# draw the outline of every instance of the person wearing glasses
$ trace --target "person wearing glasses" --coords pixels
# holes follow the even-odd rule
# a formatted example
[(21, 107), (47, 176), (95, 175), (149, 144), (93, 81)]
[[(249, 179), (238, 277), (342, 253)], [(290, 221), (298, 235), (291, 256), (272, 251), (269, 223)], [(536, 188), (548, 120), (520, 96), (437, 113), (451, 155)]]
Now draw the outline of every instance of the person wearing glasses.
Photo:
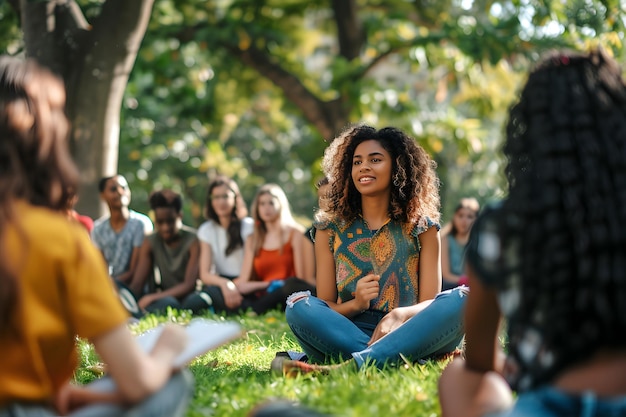
[(219, 175), (209, 183), (205, 207), (207, 220), (199, 228), (197, 234), (200, 244), (199, 267), (199, 275), (203, 285), (201, 290), (194, 293), (185, 300), (185, 307), (196, 313), (206, 310), (212, 310), (218, 312), (237, 311), (243, 299), (232, 280), (240, 275), (243, 259), (244, 242), (253, 231), (254, 224), (253, 219), (249, 217), (245, 202), (235, 181), (227, 176)]

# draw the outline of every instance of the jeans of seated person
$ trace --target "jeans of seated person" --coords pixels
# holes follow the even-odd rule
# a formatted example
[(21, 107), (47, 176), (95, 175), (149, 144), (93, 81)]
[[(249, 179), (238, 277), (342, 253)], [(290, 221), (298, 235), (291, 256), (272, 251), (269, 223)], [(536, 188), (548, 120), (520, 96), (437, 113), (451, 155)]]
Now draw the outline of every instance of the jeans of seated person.
[(598, 398), (591, 391), (581, 395), (569, 394), (548, 386), (545, 386), (520, 394), (512, 408), (509, 411), (489, 414), (483, 417), (558, 417), (562, 416), (575, 417), (605, 417), (626, 416), (626, 396), (607, 398)]
[(186, 310), (191, 310), (194, 315), (209, 311), (219, 313), (234, 313), (236, 310), (229, 310), (226, 306), (220, 286), (208, 286), (204, 285), (200, 291), (196, 291), (185, 298), (182, 303), (182, 308)]
[(170, 296), (166, 296), (151, 303), (144, 309), (149, 313), (158, 314), (162, 314), (166, 312), (168, 307), (175, 309), (180, 310), (182, 307), (181, 303), (174, 297)]
[(192, 310), (193, 314), (197, 314), (207, 310), (211, 310), (217, 313), (223, 313), (236, 314), (251, 309), (258, 315), (263, 314), (272, 309), (277, 309), (284, 310), (285, 303), (288, 296), (295, 292), (308, 290), (315, 293), (315, 287), (305, 281), (295, 277), (284, 279), (284, 285), (280, 286), (270, 293), (266, 293), (258, 297), (253, 294), (244, 297), (242, 304), (239, 307), (232, 309), (227, 308), (224, 299), (220, 286), (203, 286), (201, 291), (190, 295), (182, 302), (182, 309)]
[(384, 316), (379, 312), (367, 311), (350, 319), (331, 309), (326, 302), (305, 293), (295, 293), (287, 300), (286, 319), (291, 329), (311, 361), (316, 363), (333, 362), (354, 358), (358, 367), (371, 361), (381, 368), (387, 363), (392, 364), (401, 362), (403, 357), (415, 361), (439, 356), (454, 351), (460, 344), (464, 336), (462, 318), (468, 291), (467, 287), (459, 287), (438, 294), (430, 305), (388, 335), (368, 347), (368, 343), (378, 322)]
[[(84, 407), (68, 415), (70, 417), (184, 417), (194, 391), (194, 381), (191, 372), (186, 369), (173, 375), (163, 388), (139, 403), (127, 408), (115, 405), (100, 403)], [(58, 414), (46, 406), (25, 403), (23, 404), (13, 404), (0, 409), (0, 417), (54, 417)]]

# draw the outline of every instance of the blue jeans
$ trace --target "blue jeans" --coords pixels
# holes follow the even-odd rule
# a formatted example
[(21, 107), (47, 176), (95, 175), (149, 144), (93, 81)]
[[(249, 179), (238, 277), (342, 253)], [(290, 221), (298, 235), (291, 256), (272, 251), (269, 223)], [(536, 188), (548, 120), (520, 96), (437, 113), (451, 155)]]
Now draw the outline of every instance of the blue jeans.
[(438, 294), (431, 304), (391, 333), (369, 346), (367, 344), (378, 322), (383, 316), (370, 311), (350, 319), (331, 309), (327, 303), (306, 293), (295, 293), (287, 300), (286, 317), (288, 324), (305, 352), (313, 362), (337, 361), (353, 357), (359, 367), (365, 363), (372, 361), (380, 368), (386, 363), (399, 363), (403, 357), (413, 360), (425, 359), (451, 352), (460, 344), (464, 335), (462, 320), (467, 288), (460, 287)]
[[(128, 408), (110, 404), (96, 404), (84, 407), (68, 415), (68, 417), (183, 417), (193, 394), (194, 381), (190, 371), (186, 369), (173, 375), (164, 387), (141, 402)], [(53, 417), (58, 415), (48, 407), (41, 405), (15, 403), (0, 409), (0, 417)]]
[(544, 387), (521, 393), (512, 409), (508, 411), (488, 415), (488, 417), (555, 417), (559, 416), (578, 417), (618, 417), (626, 416), (626, 396), (604, 399), (600, 399), (590, 392), (577, 395), (565, 393), (551, 387)]

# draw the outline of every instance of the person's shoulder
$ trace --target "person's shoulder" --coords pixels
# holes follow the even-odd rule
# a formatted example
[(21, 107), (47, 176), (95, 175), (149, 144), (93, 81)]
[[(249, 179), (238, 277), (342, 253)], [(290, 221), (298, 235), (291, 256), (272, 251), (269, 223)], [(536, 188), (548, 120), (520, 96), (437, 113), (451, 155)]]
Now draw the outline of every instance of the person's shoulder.
[(329, 229), (334, 231), (347, 228), (351, 224), (355, 221), (347, 221), (338, 219), (334, 217), (324, 217), (322, 218), (315, 218), (312, 227), (318, 230), (327, 230)]
[(82, 224), (85, 228), (89, 233), (94, 227), (94, 222), (92, 218), (86, 215), (83, 215), (74, 211), (73, 214), (74, 218), (81, 224)]
[(93, 229), (101, 230), (109, 224), (110, 215), (104, 215), (94, 220), (94, 224)]
[(214, 220), (210, 219), (201, 224), (198, 228), (196, 234), (198, 239), (203, 242), (211, 244), (215, 244), (218, 231), (218, 227), (220, 227)]
[(288, 225), (287, 228), (292, 234), (304, 234), (304, 233), (306, 229), (302, 224), (295, 222), (293, 223)]
[(207, 233), (215, 229), (215, 222), (211, 219), (209, 219), (200, 224), (199, 228), (198, 226), (197, 232), (199, 235), (205, 233)]
[(433, 221), (429, 216), (422, 216), (415, 222), (404, 224), (404, 228), (408, 228), (409, 232), (413, 237), (417, 237), (421, 234), (434, 227), (438, 232), (441, 228), (440, 223)]
[[(89, 240), (88, 234), (83, 226), (79, 223), (68, 219), (63, 213), (43, 207), (32, 205), (26, 202), (18, 202), (16, 209), (19, 216), (17, 221), (19, 229), (25, 233), (31, 247), (35, 249), (33, 245), (41, 245), (59, 249), (64, 251), (78, 243), (83, 244), (91, 244)], [(49, 243), (54, 241), (54, 245)]]
[(132, 219), (136, 219), (140, 221), (141, 221), (144, 226), (146, 233), (152, 231), (154, 227), (154, 226), (151, 219), (146, 215), (142, 213), (130, 209), (129, 211), (131, 220)]

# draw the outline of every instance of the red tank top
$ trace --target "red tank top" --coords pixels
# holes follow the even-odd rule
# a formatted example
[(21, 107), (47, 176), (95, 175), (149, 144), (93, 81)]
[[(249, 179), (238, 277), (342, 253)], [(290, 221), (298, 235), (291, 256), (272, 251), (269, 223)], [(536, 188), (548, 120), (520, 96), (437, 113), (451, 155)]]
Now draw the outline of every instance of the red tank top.
[(280, 280), (296, 276), (295, 270), (293, 249), (290, 240), (282, 247), (282, 254), (279, 249), (271, 250), (260, 249), (253, 261), (253, 265), (256, 277), (261, 281), (265, 281)]

